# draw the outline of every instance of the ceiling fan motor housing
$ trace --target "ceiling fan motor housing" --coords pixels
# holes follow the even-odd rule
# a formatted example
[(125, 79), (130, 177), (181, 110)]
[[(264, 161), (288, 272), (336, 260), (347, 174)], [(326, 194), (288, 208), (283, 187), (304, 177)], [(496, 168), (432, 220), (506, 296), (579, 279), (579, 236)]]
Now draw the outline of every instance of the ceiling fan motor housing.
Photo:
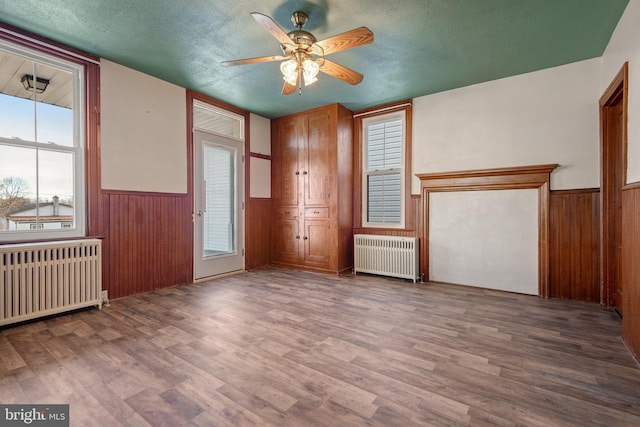
[(282, 45), (282, 49), (285, 54), (290, 54), (295, 52), (304, 51), (308, 52), (317, 41), (317, 39), (309, 32), (302, 30), (302, 28), (308, 20), (308, 16), (302, 11), (297, 11), (292, 14), (291, 19), (292, 23), (298, 28), (292, 31), (287, 34), (292, 41), (294, 46)]
[(296, 46), (304, 48), (310, 49), (313, 44), (318, 40), (310, 33), (306, 31), (300, 30), (295, 30), (288, 33), (288, 35)]

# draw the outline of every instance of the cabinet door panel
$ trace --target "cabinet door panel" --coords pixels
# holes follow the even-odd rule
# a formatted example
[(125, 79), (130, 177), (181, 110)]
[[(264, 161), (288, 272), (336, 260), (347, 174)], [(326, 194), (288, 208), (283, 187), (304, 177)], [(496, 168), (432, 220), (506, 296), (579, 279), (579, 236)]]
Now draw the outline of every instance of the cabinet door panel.
[(300, 243), (302, 239), (299, 233), (299, 222), (297, 219), (281, 218), (276, 221), (276, 227), (274, 235), (275, 247), (275, 252), (274, 256), (276, 261), (300, 261)]
[(305, 205), (328, 205), (330, 196), (330, 179), (332, 175), (332, 157), (335, 153), (335, 149), (330, 136), (331, 129), (331, 125), (329, 113), (325, 110), (319, 111), (307, 114), (307, 140), (302, 150), (305, 168), (303, 172), (304, 198)]
[(293, 118), (284, 119), (279, 122), (279, 131), (280, 139), (277, 151), (277, 161), (272, 162), (272, 167), (278, 168), (278, 182), (273, 182), (277, 187), (276, 192), (279, 196), (280, 203), (286, 205), (297, 205), (300, 190), (299, 183), (299, 179), (301, 171), (299, 165), (298, 151), (299, 141), (301, 134), (301, 121), (299, 117), (291, 117)]
[(330, 251), (332, 247), (329, 226), (329, 221), (325, 220), (305, 220), (304, 247), (304, 258), (306, 263), (324, 267), (328, 267), (330, 256)]

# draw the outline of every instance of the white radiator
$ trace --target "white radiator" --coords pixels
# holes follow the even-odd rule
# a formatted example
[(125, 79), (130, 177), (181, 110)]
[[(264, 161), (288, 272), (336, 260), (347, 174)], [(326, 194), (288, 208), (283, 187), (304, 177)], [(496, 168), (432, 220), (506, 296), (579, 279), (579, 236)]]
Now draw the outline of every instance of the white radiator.
[(354, 237), (354, 273), (362, 272), (411, 279), (415, 283), (418, 278), (418, 269), (419, 264), (418, 259), (418, 238), (414, 237), (403, 237), (355, 234)]
[(97, 239), (80, 240), (42, 243), (0, 245), (0, 325), (4, 325), (89, 306), (102, 307), (101, 257), (101, 241)]

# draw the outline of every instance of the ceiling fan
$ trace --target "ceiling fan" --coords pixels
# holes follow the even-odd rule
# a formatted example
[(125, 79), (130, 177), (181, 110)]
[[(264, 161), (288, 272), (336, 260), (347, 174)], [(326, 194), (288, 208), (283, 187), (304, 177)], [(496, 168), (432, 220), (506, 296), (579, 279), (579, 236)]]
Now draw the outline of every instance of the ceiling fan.
[(292, 14), (291, 20), (297, 29), (287, 33), (269, 16), (252, 11), (251, 16), (280, 42), (283, 55), (257, 57), (222, 62), (224, 66), (240, 65), (264, 62), (283, 61), (280, 66), (284, 81), (282, 95), (288, 95), (293, 93), (298, 89), (300, 94), (302, 89), (302, 81), (307, 86), (317, 81), (317, 73), (322, 72), (352, 85), (358, 84), (363, 80), (363, 75), (353, 70), (325, 58), (326, 55), (369, 44), (373, 42), (373, 34), (367, 27), (360, 27), (326, 39), (319, 41), (310, 33), (302, 29), (309, 18), (303, 11), (297, 11)]

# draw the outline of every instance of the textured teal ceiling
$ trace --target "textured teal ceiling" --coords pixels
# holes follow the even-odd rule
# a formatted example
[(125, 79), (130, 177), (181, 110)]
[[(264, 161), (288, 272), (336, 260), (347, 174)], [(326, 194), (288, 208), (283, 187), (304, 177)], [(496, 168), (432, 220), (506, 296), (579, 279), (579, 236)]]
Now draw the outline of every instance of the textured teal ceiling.
[[(629, 0), (318, 0), (310, 1), (188, 0), (1, 0), (0, 21), (16, 26), (187, 88), (192, 89), (266, 117), (272, 118), (335, 102), (356, 110), (398, 100), (415, 97), (600, 56)], [(302, 95), (282, 96), (279, 63), (264, 63), (224, 68), (221, 61), (280, 53), (278, 42), (248, 15), (254, 10), (268, 15), (287, 31), (294, 29), (289, 17), (294, 10), (306, 11), (310, 18), (305, 28), (320, 40), (363, 25), (369, 27), (376, 37), (373, 44), (331, 55), (330, 59), (363, 73), (365, 77), (360, 85), (352, 86), (323, 74), (317, 83), (303, 90)]]

